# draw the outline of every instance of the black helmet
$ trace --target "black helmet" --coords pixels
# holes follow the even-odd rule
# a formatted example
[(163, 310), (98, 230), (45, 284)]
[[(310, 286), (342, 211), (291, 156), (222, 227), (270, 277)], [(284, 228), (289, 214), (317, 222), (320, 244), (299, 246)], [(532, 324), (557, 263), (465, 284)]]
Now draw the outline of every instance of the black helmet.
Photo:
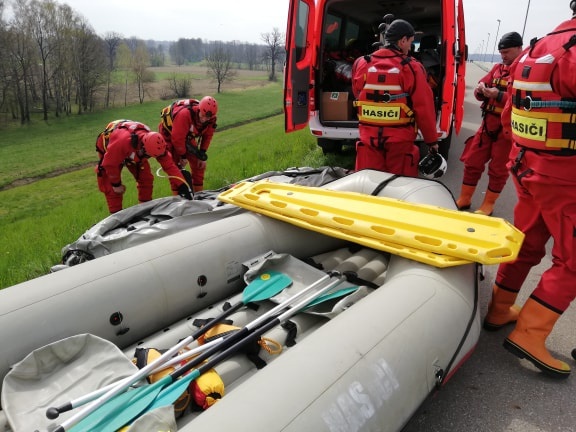
[(430, 179), (435, 179), (440, 177), (446, 173), (447, 167), (447, 163), (445, 159), (438, 153), (430, 153), (420, 161), (418, 166), (419, 170), (423, 177)]
[(573, 15), (576, 15), (576, 0), (571, 0), (570, 3), (570, 7), (573, 12)]
[(403, 37), (411, 37), (415, 35), (415, 31), (412, 25), (408, 22), (404, 20), (400, 19), (396, 19), (387, 27), (384, 36), (386, 41), (395, 42), (399, 40)]
[(523, 47), (523, 42), (522, 38), (520, 34), (516, 32), (510, 32), (503, 35), (498, 44), (498, 50), (510, 48), (515, 47)]

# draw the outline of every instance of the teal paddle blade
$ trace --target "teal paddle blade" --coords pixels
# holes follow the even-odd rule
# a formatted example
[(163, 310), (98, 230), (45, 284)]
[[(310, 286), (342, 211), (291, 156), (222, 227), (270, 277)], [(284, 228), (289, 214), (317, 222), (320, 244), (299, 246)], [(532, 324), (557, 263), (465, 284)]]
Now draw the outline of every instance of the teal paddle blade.
[(153, 402), (144, 412), (149, 412), (157, 408), (158, 408), (170, 405), (177, 401), (186, 390), (192, 381), (196, 380), (200, 375), (200, 371), (197, 368), (166, 387), (161, 391)]
[(310, 308), (311, 307), (329, 300), (342, 297), (351, 293), (357, 290), (359, 286), (352, 286), (335, 291), (321, 296), (315, 299), (315, 300), (308, 304), (306, 308)]
[(139, 416), (156, 398), (165, 386), (170, 384), (172, 380), (169, 374), (155, 383), (137, 388), (120, 394), (103, 404), (90, 414), (67, 431), (72, 432), (88, 432), (92, 431), (105, 432), (115, 432), (123, 426)]
[(245, 304), (251, 302), (265, 300), (269, 299), (277, 294), (292, 284), (292, 279), (285, 274), (275, 271), (266, 271), (253, 280), (245, 289), (243, 293), (243, 301)]

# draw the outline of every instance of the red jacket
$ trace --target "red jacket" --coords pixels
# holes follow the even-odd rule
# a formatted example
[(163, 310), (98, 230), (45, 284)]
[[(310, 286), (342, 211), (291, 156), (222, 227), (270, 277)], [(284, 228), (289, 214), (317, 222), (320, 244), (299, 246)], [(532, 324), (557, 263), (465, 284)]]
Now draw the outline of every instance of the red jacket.
[[(376, 51), (369, 56), (359, 57), (354, 63), (352, 73), (352, 87), (355, 98), (359, 97), (366, 83), (368, 70), (372, 65), (372, 58), (375, 62), (386, 58), (399, 69), (398, 81), (403, 92), (408, 94), (408, 106), (413, 110), (416, 123), (422, 134), (425, 143), (430, 144), (437, 142), (438, 138), (436, 123), (436, 115), (433, 92), (427, 81), (427, 76), (424, 66), (417, 61), (403, 54), (395, 49), (383, 48)], [(383, 136), (394, 136), (402, 140), (414, 140), (415, 132), (413, 124), (406, 126), (383, 127)], [(406, 61), (407, 57), (411, 60)]]
[[(147, 133), (146, 130), (137, 130), (138, 142), (134, 147), (132, 144), (132, 134), (130, 130), (123, 128), (117, 128), (111, 133), (106, 152), (101, 159), (100, 165), (106, 172), (111, 184), (116, 185), (121, 184), (121, 170), (125, 164), (138, 163), (142, 160), (141, 156), (142, 140), (143, 135)], [(166, 151), (165, 154), (156, 158), (166, 173), (170, 176), (177, 177), (182, 177), (180, 171), (173, 161), (170, 152)], [(169, 182), (177, 187), (182, 182), (171, 178)]]
[(186, 139), (190, 133), (191, 144), (196, 146), (200, 142), (199, 150), (207, 151), (210, 145), (216, 126), (216, 116), (203, 125), (199, 120), (198, 105), (194, 103), (191, 107), (183, 105), (174, 108), (172, 124), (172, 132), (168, 139), (172, 144), (175, 155), (183, 157), (186, 152)]
[(500, 92), (497, 98), (487, 98), (480, 94), (474, 91), (474, 95), (476, 99), (483, 102), (481, 109), (485, 112), (491, 112), (496, 114), (500, 114), (508, 99), (508, 95), (507, 92), (510, 73), (510, 66), (500, 63), (494, 65), (490, 72), (482, 78), (479, 82), (483, 82), (488, 88), (498, 88)]
[[(537, 43), (534, 48), (530, 47), (524, 50), (516, 59), (512, 65), (510, 75), (513, 81), (516, 75), (516, 69), (523, 67), (519, 63), (529, 52), (532, 57), (543, 57), (561, 46), (567, 43), (571, 36), (576, 35), (576, 17), (562, 23)], [(551, 72), (550, 83), (555, 93), (564, 98), (576, 98), (576, 46), (573, 46), (559, 59), (555, 69)], [(512, 98), (510, 97), (507, 102), (502, 115), (502, 122), (506, 136), (511, 136), (511, 122)], [(508, 90), (510, 96), (513, 92), (512, 85), (508, 85)], [(521, 69), (517, 71), (521, 75)]]

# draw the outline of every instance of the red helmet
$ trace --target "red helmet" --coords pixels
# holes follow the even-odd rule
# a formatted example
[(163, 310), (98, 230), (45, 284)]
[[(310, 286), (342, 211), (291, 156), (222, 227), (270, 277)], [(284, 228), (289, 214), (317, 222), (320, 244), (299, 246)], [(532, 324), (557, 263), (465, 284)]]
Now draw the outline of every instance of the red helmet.
[(162, 155), (166, 152), (166, 143), (163, 137), (160, 133), (156, 132), (149, 132), (144, 135), (142, 140), (145, 152), (151, 157), (158, 157)]
[(209, 96), (205, 96), (200, 100), (199, 105), (199, 110), (202, 115), (209, 118), (215, 117), (217, 113), (218, 109), (217, 102), (213, 97)]

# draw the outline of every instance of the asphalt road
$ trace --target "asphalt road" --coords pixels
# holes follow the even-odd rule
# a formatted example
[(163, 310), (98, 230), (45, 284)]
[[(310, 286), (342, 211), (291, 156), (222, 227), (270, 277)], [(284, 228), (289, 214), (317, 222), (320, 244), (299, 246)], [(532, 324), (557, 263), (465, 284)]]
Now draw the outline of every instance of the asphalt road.
[[(561, 317), (548, 340), (548, 348), (555, 356), (571, 365), (573, 369), (572, 376), (560, 382), (544, 376), (526, 360), (520, 360), (502, 348), (502, 342), (512, 327), (493, 333), (482, 331), (477, 347), (470, 358), (440, 390), (424, 403), (402, 432), (488, 431), (493, 432), (561, 432), (576, 431), (576, 363), (571, 356), (572, 349), (576, 347), (576, 309), (573, 304)], [(463, 166), (459, 159), (465, 139), (476, 132), (480, 122), (479, 104), (471, 94), (478, 81), (486, 72), (473, 63), (468, 65), (466, 78), (467, 84), (464, 122), (459, 135), (453, 137), (448, 164), (448, 171), (442, 180), (455, 196), (459, 195)], [(513, 210), (516, 200), (514, 187), (510, 178), (495, 208), (494, 215), (513, 221)], [(533, 268), (520, 293), (518, 303), (522, 304), (536, 286), (542, 273), (551, 266), (551, 257), (549, 252), (538, 267)], [(484, 266), (485, 279), (480, 285), (480, 310), (482, 319), (486, 313), (497, 266)], [(478, 207), (482, 201), (487, 182), (485, 173), (473, 199), (472, 210)]]

